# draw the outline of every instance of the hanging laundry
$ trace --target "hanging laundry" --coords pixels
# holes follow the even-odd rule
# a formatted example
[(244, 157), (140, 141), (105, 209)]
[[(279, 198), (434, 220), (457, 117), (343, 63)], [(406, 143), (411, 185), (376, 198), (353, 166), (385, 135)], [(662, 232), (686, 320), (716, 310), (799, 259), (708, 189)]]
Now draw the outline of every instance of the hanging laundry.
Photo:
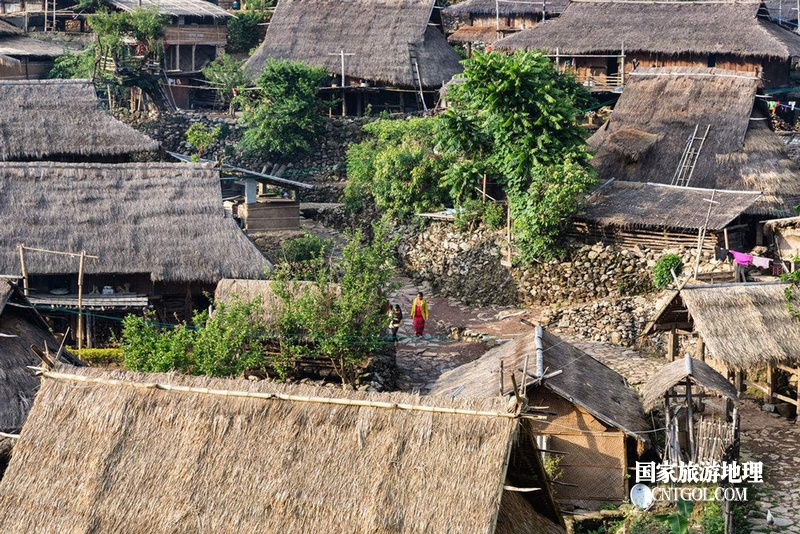
[(735, 262), (743, 266), (747, 266), (751, 264), (753, 258), (751, 255), (731, 250), (730, 252), (733, 257)]
[(714, 256), (715, 256), (715, 260), (719, 261), (723, 261), (727, 259), (728, 258), (729, 250), (724, 248), (725, 247), (715, 247), (715, 251)]
[(767, 258), (755, 256), (752, 259), (752, 264), (760, 269), (768, 269), (773, 260)]

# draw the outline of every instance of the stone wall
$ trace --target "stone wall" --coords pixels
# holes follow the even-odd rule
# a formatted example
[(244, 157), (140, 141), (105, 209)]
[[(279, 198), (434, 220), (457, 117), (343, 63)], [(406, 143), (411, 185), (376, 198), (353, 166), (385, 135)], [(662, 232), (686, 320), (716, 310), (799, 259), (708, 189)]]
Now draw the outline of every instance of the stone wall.
[(210, 159), (224, 158), (227, 163), (256, 171), (314, 184), (315, 190), (300, 192), (301, 200), (309, 202), (337, 202), (341, 200), (346, 178), (346, 152), (349, 145), (362, 139), (362, 126), (374, 118), (334, 118), (326, 120), (319, 144), (306, 155), (292, 160), (277, 160), (257, 155), (245, 155), (238, 147), (244, 128), (237, 124), (237, 119), (228, 115), (181, 111), (174, 113), (129, 113), (125, 111), (117, 111), (119, 118), (161, 142), (163, 150), (188, 154), (194, 153), (194, 149), (185, 139), (185, 133), (194, 122), (201, 122), (209, 129), (222, 125), (223, 134), (219, 140), (211, 145), (203, 157)]

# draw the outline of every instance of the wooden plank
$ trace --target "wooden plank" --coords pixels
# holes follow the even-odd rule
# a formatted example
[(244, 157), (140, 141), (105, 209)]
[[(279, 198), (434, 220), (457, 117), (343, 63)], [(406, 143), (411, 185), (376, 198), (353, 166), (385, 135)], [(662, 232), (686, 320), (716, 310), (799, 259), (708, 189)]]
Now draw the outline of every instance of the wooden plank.
[(798, 400), (787, 397), (783, 395), (777, 393), (773, 393), (771, 398), (775, 398), (796, 406), (800, 405), (798, 401)]

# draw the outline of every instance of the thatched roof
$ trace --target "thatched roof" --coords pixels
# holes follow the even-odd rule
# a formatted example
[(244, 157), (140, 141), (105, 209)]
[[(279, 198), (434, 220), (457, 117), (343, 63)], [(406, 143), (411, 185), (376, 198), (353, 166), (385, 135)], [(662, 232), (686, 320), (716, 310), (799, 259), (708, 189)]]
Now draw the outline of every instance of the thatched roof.
[(267, 29), (265, 40), (245, 65), (246, 73), (256, 79), (269, 58), (299, 61), (320, 66), (337, 75), (341, 73), (341, 58), (337, 54), (342, 50), (353, 55), (345, 57), (345, 72), (347, 76), (397, 86), (414, 87), (409, 45), (416, 49), (422, 85), (427, 88), (439, 88), (454, 75), (462, 71), (459, 57), (436, 27), (428, 26), (435, 0), (280, 0)]
[(496, 42), (492, 48), (502, 50), (543, 49), (565, 55), (616, 52), (621, 51), (623, 42), (626, 53), (640, 52), (667, 55), (696, 54), (720, 54), (744, 57), (766, 57), (786, 59), (800, 55), (800, 37), (768, 20), (757, 17), (760, 1), (746, 2), (646, 1), (573, 0), (559, 17)]
[(694, 359), (687, 355), (685, 358), (676, 360), (664, 366), (646, 382), (642, 389), (644, 409), (650, 411), (661, 406), (665, 393), (678, 384), (688, 379), (695, 385), (724, 397), (735, 401), (739, 398), (736, 389), (729, 381), (710, 366), (701, 360)]
[[(236, 381), (171, 375), (147, 375), (86, 369), (46, 375), (0, 487), (0, 531), (21, 532), (34, 525), (43, 532), (71, 532), (78, 531), (171, 533), (310, 532), (481, 533), (491, 532), (501, 505), (509, 454), (524, 425), (508, 414), (503, 399), (444, 399), (402, 394), (375, 394), (263, 382)], [(403, 405), (483, 411), (485, 416), (425, 411)], [(230, 394), (171, 390), (159, 385), (207, 387)], [(533, 505), (539, 492), (520, 494)], [(280, 395), (255, 397), (258, 392)]]
[[(643, 417), (638, 395), (625, 381), (621, 375), (567, 342), (544, 330), (543, 334), (544, 358), (544, 367), (550, 371), (564, 370), (560, 375), (544, 380), (543, 386), (587, 411), (606, 424), (641, 439), (648, 424)], [(507, 375), (504, 381), (504, 395), (512, 393), (510, 373), (514, 372), (519, 377), (518, 369), (523, 367), (526, 354), (529, 358), (529, 372), (536, 369), (536, 332), (505, 343), (491, 350), (478, 359), (444, 373), (435, 383), (429, 394), (438, 396), (477, 397), (492, 397), (498, 395), (500, 379), (499, 374), (501, 360)], [(535, 382), (533, 378), (528, 377), (528, 384)]]
[[(274, 289), (275, 281), (268, 280), (222, 279), (218, 282), (214, 297), (216, 302), (229, 303), (237, 299), (246, 302), (260, 299), (262, 308), (261, 319), (265, 324), (274, 324), (283, 305), (283, 300), (277, 295)], [(296, 299), (312, 291), (316, 288), (315, 283), (306, 281), (292, 281), (287, 285), (287, 289)]]
[[(537, 3), (526, 0), (521, 0), (518, 2), (511, 0), (501, 0), (499, 3), (499, 11), (501, 16), (525, 15), (529, 14), (534, 15), (541, 15), (544, 7), (548, 15), (558, 13), (562, 13), (569, 3), (569, 0), (550, 0)], [(495, 0), (467, 0), (450, 6), (444, 9), (442, 12), (448, 15), (496, 15), (497, 3)]]
[[(636, 182), (671, 183), (684, 151), (687, 140), (699, 124), (699, 136), (710, 125), (710, 131), (701, 151), (689, 185), (693, 187), (742, 191), (760, 191), (764, 195), (750, 208), (749, 213), (772, 215), (788, 215), (800, 201), (800, 170), (789, 157), (785, 146), (774, 132), (769, 129), (766, 118), (754, 104), (759, 82), (757, 78), (719, 69), (673, 67), (669, 68), (639, 68), (632, 74), (608, 121), (588, 141), (597, 152), (592, 162), (602, 179), (614, 178)], [(647, 146), (630, 142), (634, 131), (642, 132), (655, 140)], [(624, 148), (629, 141), (632, 148)]]
[(111, 156), (159, 149), (157, 142), (112, 117), (109, 113), (101, 108), (92, 83), (87, 80), (37, 80), (0, 82), (0, 161), (17, 160), (46, 159), (58, 156), (73, 156), (85, 159), (94, 156)]
[(159, 14), (177, 17), (180, 16), (193, 16), (223, 18), (232, 17), (229, 13), (212, 2), (204, 0), (107, 0), (109, 4), (119, 9), (126, 11), (133, 11), (137, 9), (149, 9), (156, 8)]
[[(59, 345), (36, 310), (31, 307), (20, 291), (9, 281), (0, 279), (0, 432), (16, 432), (22, 427), (39, 386), (39, 379), (33, 376), (28, 366), (41, 366), (41, 361), (31, 350), (32, 345), (42, 349), (47, 345), (51, 355), (57, 355)], [(81, 363), (69, 354), (64, 354), (63, 360), (73, 364)]]
[[(696, 329), (702, 336), (709, 354), (731, 368), (744, 369), (760, 367), (770, 362), (796, 362), (800, 357), (800, 321), (788, 310), (785, 293), (790, 284), (778, 283), (749, 283), (745, 284), (726, 284), (702, 286), (688, 286), (673, 294), (670, 304), (680, 299), (683, 305), (677, 304), (679, 308), (687, 309)], [(669, 312), (671, 306), (662, 306), (661, 311), (654, 319), (655, 323), (659, 322), (661, 314)]]
[(0, 37), (3, 37), (17, 35), (24, 35), (22, 29), (14, 25), (4, 21), (0, 19)]
[[(225, 277), (261, 278), (270, 264), (224, 212), (219, 183), (219, 171), (208, 164), (131, 163), (127, 164), (10, 163), (0, 166), (0, 242), (7, 245), (0, 249), (0, 273), (20, 273), (20, 260), (15, 245), (55, 250), (77, 252), (84, 250), (100, 259), (86, 259), (85, 273), (149, 273), (152, 280), (182, 282), (201, 281), (214, 283)], [(26, 264), (30, 274), (53, 274), (76, 273), (78, 268), (76, 258), (26, 251)]]
[[(64, 48), (55, 44), (26, 36), (18, 35), (3, 36), (2, 29), (0, 29), (0, 56), (6, 56), (12, 58), (39, 57), (54, 58), (63, 55), (65, 52)], [(6, 64), (9, 60), (2, 60)]]
[[(715, 191), (704, 189), (657, 184), (619, 181), (614, 180), (594, 192), (576, 217), (581, 220), (595, 223), (605, 226), (614, 226), (622, 228), (646, 227), (695, 231), (705, 226), (709, 231), (721, 231), (754, 204), (761, 194), (757, 192), (739, 192), (719, 190)], [(710, 216), (706, 219), (712, 196), (715, 203), (711, 207)]]

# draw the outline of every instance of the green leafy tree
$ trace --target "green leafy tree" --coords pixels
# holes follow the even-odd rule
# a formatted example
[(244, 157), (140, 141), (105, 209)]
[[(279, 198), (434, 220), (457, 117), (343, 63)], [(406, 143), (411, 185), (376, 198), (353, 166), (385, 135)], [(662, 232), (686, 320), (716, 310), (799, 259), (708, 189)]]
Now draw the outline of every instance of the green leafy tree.
[(244, 104), (242, 122), (247, 128), (240, 143), (247, 154), (259, 153), (270, 156), (288, 157), (308, 151), (317, 140), (324, 118), (323, 114), (324, 106), (317, 97), (320, 86), (329, 75), (325, 69), (300, 63), (278, 60), (268, 60), (256, 84), (258, 89), (252, 99), (243, 97), (236, 100)]
[(90, 26), (97, 36), (101, 51), (109, 50), (117, 56), (127, 51), (133, 42), (135, 49), (135, 54), (151, 57), (160, 57), (163, 51), (163, 39), (165, 30), (166, 18), (158, 13), (157, 7), (145, 9), (139, 8), (129, 12), (125, 11), (112, 12), (105, 10), (99, 11), (88, 18)]
[(694, 508), (694, 502), (681, 499), (677, 500), (677, 512), (667, 515), (661, 515), (655, 516), (657, 520), (665, 521), (669, 524), (671, 532), (674, 534), (687, 534), (689, 531), (689, 518), (691, 515)]
[(95, 55), (94, 47), (90, 47), (78, 53), (68, 52), (56, 58), (52, 66), (47, 73), (47, 78), (52, 79), (88, 79), (92, 78), (94, 65)]
[(228, 22), (228, 39), (226, 49), (229, 53), (247, 53), (260, 44), (260, 38), (259, 25), (269, 20), (269, 12), (265, 9), (257, 9), (247, 8), (239, 12)]
[(229, 106), (229, 113), (233, 116), (234, 110), (234, 99), (248, 84), (248, 80), (242, 68), (243, 62), (236, 60), (228, 54), (223, 54), (220, 58), (212, 62), (201, 70), (209, 84), (216, 88), (224, 103)]
[(195, 122), (187, 129), (185, 136), (187, 141), (194, 147), (196, 152), (192, 157), (192, 161), (198, 161), (209, 147), (219, 138), (222, 132), (221, 126), (217, 126), (209, 130), (200, 122)]

